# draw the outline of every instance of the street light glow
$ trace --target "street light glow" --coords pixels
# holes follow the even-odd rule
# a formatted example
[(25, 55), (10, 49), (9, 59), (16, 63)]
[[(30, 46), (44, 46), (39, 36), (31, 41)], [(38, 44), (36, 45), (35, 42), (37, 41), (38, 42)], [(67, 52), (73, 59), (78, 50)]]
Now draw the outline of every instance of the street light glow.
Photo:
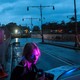
[(31, 30), (30, 33), (32, 32)]
[(16, 29), (15, 32), (15, 34), (18, 34), (18, 29)]
[(15, 41), (18, 42), (18, 38), (15, 38)]

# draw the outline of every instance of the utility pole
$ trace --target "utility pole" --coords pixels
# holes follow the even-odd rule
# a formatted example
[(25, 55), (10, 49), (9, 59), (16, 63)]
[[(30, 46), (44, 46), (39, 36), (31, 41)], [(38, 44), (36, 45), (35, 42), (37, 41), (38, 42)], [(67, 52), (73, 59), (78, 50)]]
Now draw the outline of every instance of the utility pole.
[(35, 18), (29, 17), (31, 18), (25, 18), (21, 19), (24, 21), (24, 19), (30, 19), (31, 21), (31, 33), (32, 31), (32, 26), (33, 28), (32, 20), (34, 19), (38, 19), (40, 18)]
[(78, 32), (77, 25), (77, 21), (76, 8), (76, 0), (74, 0), (74, 13), (75, 25), (75, 47), (77, 48), (79, 43), (78, 42), (78, 33), (77, 30)]
[(42, 43), (44, 43), (44, 39), (43, 32), (42, 21), (43, 23), (42, 19), (43, 15), (42, 17), (42, 9), (46, 7), (53, 7), (53, 11), (54, 10), (54, 6), (42, 6), (40, 3), (40, 6), (29, 6), (28, 5), (27, 10), (29, 10), (29, 7), (35, 8), (39, 8), (40, 10), (41, 22), (41, 33), (42, 39)]

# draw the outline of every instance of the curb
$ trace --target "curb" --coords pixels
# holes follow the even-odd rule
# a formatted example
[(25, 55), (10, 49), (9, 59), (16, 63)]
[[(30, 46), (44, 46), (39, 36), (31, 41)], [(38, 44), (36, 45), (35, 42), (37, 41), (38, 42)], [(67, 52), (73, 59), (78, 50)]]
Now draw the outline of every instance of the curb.
[(76, 50), (80, 50), (80, 48), (72, 46), (72, 45), (63, 44), (57, 43), (53, 43), (43, 42), (45, 43), (40, 42), (40, 44), (47, 44), (57, 46), (67, 48)]

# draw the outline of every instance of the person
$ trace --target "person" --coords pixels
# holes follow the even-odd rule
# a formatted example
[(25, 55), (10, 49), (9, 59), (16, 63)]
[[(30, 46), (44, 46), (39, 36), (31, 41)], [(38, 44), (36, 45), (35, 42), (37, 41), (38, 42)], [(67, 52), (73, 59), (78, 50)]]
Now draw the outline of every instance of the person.
[(27, 43), (24, 47), (22, 55), (22, 58), (19, 64), (20, 65), (18, 65), (13, 69), (10, 80), (45, 80), (43, 78), (46, 76), (42, 75), (43, 76), (39, 75), (36, 74), (40, 71), (39, 70), (36, 66), (36, 64), (40, 56), (41, 55), (40, 50), (36, 44), (34, 43)]

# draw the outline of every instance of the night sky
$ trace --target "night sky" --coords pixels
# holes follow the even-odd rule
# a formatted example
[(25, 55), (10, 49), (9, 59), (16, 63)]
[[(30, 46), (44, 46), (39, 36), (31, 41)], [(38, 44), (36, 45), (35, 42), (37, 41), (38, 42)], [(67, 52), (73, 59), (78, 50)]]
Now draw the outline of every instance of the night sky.
[[(44, 19), (43, 19), (43, 23), (54, 22), (61, 22), (63, 19), (66, 23), (67, 22), (71, 20), (69, 18), (73, 16), (74, 16), (74, 0), (0, 0), (0, 23), (3, 24), (7, 24), (11, 22), (14, 22), (18, 24), (19, 25), (31, 25), (31, 21), (30, 19), (26, 19), (23, 21), (22, 22), (22, 18), (32, 18), (30, 17), (35, 18), (40, 18), (40, 8), (38, 7), (29, 7), (29, 11), (27, 11), (27, 6), (41, 6), (39, 5), (46, 6), (54, 6), (55, 8), (53, 11), (53, 7), (46, 7), (42, 8), (42, 15)], [(80, 20), (80, 0), (76, 0), (77, 15), (77, 19)], [(32, 21), (33, 25), (37, 25), (40, 26), (40, 21), (37, 19), (33, 19)]]

